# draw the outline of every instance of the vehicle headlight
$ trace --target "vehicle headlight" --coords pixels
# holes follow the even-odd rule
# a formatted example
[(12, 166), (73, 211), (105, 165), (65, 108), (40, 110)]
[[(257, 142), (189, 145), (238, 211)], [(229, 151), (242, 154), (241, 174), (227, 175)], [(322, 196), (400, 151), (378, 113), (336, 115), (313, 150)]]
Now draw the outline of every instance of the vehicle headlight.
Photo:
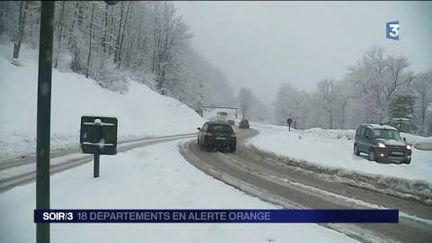
[(411, 145), (406, 145), (406, 149), (411, 150), (412, 149)]
[(378, 147), (380, 148), (384, 148), (387, 146), (383, 143), (378, 143)]

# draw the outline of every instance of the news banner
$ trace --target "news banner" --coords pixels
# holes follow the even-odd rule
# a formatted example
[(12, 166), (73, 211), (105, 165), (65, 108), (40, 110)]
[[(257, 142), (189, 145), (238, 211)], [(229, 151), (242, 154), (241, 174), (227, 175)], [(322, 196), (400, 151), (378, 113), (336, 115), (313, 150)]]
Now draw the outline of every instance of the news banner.
[(352, 210), (334, 209), (329, 210), (325, 209), (272, 209), (268, 210), (250, 209), (202, 209), (198, 210), (194, 209), (148, 209), (144, 210), (124, 209), (53, 209), (49, 210), (37, 209), (34, 212), (34, 222), (37, 223), (399, 223), (399, 211), (395, 209), (356, 209)]

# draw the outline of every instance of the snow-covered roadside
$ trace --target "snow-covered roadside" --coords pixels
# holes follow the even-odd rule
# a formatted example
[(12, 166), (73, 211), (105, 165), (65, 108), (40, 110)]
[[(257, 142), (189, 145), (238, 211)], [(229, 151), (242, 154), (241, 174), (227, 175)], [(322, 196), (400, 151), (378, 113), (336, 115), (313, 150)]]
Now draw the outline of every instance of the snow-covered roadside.
[[(178, 151), (177, 142), (169, 142), (137, 149), (114, 156), (104, 156), (101, 160), (101, 178), (92, 179), (92, 164), (86, 164), (51, 177), (51, 208), (90, 208), (174, 209), (178, 208), (191, 209), (213, 208), (218, 209), (238, 209), (242, 208), (267, 209), (276, 207), (252, 197), (209, 177), (185, 161)], [(356, 242), (346, 236), (315, 224), (52, 224), (51, 229), (52, 242), (202, 242), (347, 242)], [(33, 183), (0, 194), (0, 243), (35, 242), (35, 225), (33, 221), (33, 211), (35, 203), (35, 184)]]
[(423, 181), (432, 185), (432, 151), (424, 151), (413, 149), (412, 160), (411, 164), (381, 164), (368, 161), (366, 158), (358, 157), (353, 154), (353, 142), (354, 130), (326, 130), (322, 129), (294, 130), (294, 129), (289, 132), (287, 127), (257, 124), (253, 122), (253, 128), (258, 130), (259, 134), (248, 141), (247, 145), (266, 151), (300, 161), (306, 161), (317, 166), (339, 169), (344, 169), (349, 173), (350, 171), (362, 174), (367, 174), (404, 179), (414, 182)]
[[(100, 87), (94, 80), (85, 78), (85, 76), (74, 73), (65, 73), (53, 68), (52, 90), (51, 137), (51, 144), (53, 149), (67, 147), (79, 144), (80, 116), (87, 115), (114, 116), (119, 119), (118, 140), (124, 140), (136, 137), (148, 137), (196, 132), (196, 127), (202, 125), (203, 121), (201, 117), (191, 109), (177, 100), (158, 94), (145, 85), (129, 80), (129, 91), (122, 95)], [(11, 45), (1, 44), (0, 49), (0, 72), (1, 76), (0, 89), (0, 156), (1, 160), (23, 154), (35, 153), (35, 148), (37, 93), (37, 52), (23, 47), (20, 56), (21, 66), (12, 65), (7, 57), (12, 49)]]

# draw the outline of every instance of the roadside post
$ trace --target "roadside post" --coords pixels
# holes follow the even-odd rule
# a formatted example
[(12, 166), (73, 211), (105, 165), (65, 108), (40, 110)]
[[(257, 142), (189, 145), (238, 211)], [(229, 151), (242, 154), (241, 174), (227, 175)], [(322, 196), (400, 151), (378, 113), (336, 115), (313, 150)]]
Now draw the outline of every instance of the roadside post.
[(290, 132), (290, 128), (293, 120), (290, 118), (287, 119), (288, 128), (289, 126), (289, 130)]
[[(37, 119), (36, 148), (36, 209), (50, 209), (50, 128), (51, 106), (52, 62), (53, 36), (54, 1), (42, 1), (41, 4), (39, 54), (38, 75)], [(36, 223), (36, 243), (50, 243), (50, 223)]]
[[(53, 25), (54, 19), (55, 1), (41, 1), (40, 24), (38, 74), (38, 84), (36, 137), (36, 209), (50, 209), (50, 132), (51, 110), (51, 95), (52, 73), (52, 63), (53, 35), (54, 29)], [(36, 243), (50, 243), (50, 223), (36, 223)], [(118, 1), (105, 1), (110, 5), (115, 5)]]
[(117, 132), (118, 122), (117, 118), (113, 117), (85, 116), (81, 116), (80, 141), (80, 146), (83, 153), (90, 154), (94, 154), (94, 164), (93, 177), (95, 178), (99, 177), (100, 173), (100, 155), (104, 154), (107, 155), (115, 155), (117, 152)]

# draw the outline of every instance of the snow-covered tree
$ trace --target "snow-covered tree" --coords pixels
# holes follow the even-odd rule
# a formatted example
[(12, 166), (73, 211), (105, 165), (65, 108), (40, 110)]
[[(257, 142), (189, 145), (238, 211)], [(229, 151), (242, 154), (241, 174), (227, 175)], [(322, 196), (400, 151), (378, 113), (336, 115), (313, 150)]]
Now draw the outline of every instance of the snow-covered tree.
[[(428, 97), (432, 97), (428, 88), (430, 83), (428, 76), (424, 74), (417, 76), (413, 87), (414, 73), (409, 70), (410, 65), (406, 57), (397, 57), (385, 54), (384, 49), (377, 47), (373, 47), (367, 51), (357, 63), (349, 68), (345, 77), (339, 81), (334, 81), (326, 79), (318, 83), (316, 92), (302, 92), (287, 84), (281, 85), (274, 103), (274, 113), (277, 124), (286, 124), (286, 119), (290, 117), (299, 121), (302, 128), (314, 127), (343, 128), (356, 128), (359, 124), (367, 122), (376, 123), (389, 121), (392, 107), (399, 102), (394, 100), (400, 96), (411, 96), (416, 93), (416, 114), (413, 119), (418, 124), (423, 124), (423, 133), (429, 129), (428, 111), (430, 102)], [(406, 110), (401, 112), (408, 116), (412, 113)]]
[(389, 114), (390, 118), (401, 118), (414, 119), (414, 113), (415, 97), (411, 95), (400, 95), (398, 96), (392, 100), (391, 105), (390, 103)]
[(29, 1), (23, 1), (19, 2), (19, 11), (18, 22), (15, 33), (14, 37), (13, 58), (16, 59), (19, 57), (19, 54), (24, 36), (24, 32), (26, 21), (27, 12), (29, 4)]
[(321, 103), (323, 108), (327, 111), (329, 120), (329, 128), (333, 130), (334, 120), (334, 115), (338, 98), (338, 94), (339, 92), (336, 88), (336, 86), (335, 81), (331, 80), (323, 80), (318, 83), (318, 91), (320, 95), (323, 102)]
[(305, 103), (304, 102), (305, 97), (303, 93), (293, 87), (289, 83), (285, 83), (280, 86), (274, 102), (274, 116), (277, 124), (282, 124), (280, 125), (286, 124), (287, 119), (289, 118), (293, 119), (297, 119), (302, 116), (305, 117), (304, 108)]
[(414, 77), (413, 73), (408, 69), (410, 65), (406, 57), (396, 57), (389, 55), (385, 55), (383, 48), (374, 47), (367, 51), (364, 55), (362, 59), (358, 61), (356, 65), (349, 68), (349, 78), (353, 85), (355, 85), (361, 94), (363, 104), (368, 118), (374, 122), (381, 122), (388, 119), (388, 113), (389, 105), (393, 98), (406, 88), (412, 83)]
[(418, 74), (414, 80), (414, 84), (413, 86), (415, 91), (416, 99), (416, 118), (418, 119), (419, 131), (421, 134), (426, 135), (426, 134), (430, 135), (431, 133), (428, 134), (428, 131), (432, 131), (432, 126), (431, 128), (432, 122), (432, 69), (428, 71)]

